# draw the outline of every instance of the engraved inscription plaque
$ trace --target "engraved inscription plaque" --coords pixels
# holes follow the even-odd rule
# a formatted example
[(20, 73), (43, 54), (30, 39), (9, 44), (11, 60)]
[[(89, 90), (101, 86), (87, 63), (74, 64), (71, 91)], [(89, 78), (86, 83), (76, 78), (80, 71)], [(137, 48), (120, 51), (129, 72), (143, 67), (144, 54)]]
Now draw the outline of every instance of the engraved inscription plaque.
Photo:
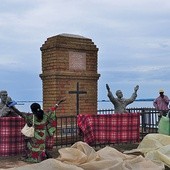
[(77, 70), (82, 71), (86, 70), (86, 53), (78, 52), (69, 52), (69, 70)]

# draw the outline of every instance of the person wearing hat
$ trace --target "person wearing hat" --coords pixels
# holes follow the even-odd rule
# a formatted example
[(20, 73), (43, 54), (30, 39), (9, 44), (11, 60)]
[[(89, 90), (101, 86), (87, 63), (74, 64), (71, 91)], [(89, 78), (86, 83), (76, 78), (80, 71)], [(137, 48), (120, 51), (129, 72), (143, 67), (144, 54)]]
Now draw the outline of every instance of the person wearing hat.
[(164, 90), (162, 89), (159, 90), (159, 95), (153, 102), (154, 107), (159, 111), (159, 113), (158, 117), (161, 118), (163, 114), (163, 116), (167, 116), (166, 115), (169, 109), (168, 107), (169, 103), (169, 99), (168, 96), (164, 95)]

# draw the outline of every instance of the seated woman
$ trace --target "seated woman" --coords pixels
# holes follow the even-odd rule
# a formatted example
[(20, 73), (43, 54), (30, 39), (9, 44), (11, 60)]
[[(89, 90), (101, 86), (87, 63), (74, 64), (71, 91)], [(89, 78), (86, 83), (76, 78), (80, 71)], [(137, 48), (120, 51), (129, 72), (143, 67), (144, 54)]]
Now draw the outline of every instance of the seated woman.
[[(55, 111), (51, 111), (48, 113), (44, 113), (44, 112), (41, 108), (41, 107), (38, 103), (34, 103), (30, 106), (32, 113), (30, 113), (20, 112), (18, 109), (11, 105), (11, 106), (8, 104), (9, 107), (16, 113), (25, 119), (25, 120), (29, 127), (33, 125), (33, 114), (34, 116), (34, 137), (30, 138), (26, 138), (26, 153), (24, 161), (31, 162), (36, 162), (34, 163), (40, 162), (46, 159), (47, 158), (46, 149), (46, 141), (49, 136), (53, 136), (55, 132), (56, 128), (56, 122)], [(58, 106), (57, 104), (55, 108), (59, 107)]]

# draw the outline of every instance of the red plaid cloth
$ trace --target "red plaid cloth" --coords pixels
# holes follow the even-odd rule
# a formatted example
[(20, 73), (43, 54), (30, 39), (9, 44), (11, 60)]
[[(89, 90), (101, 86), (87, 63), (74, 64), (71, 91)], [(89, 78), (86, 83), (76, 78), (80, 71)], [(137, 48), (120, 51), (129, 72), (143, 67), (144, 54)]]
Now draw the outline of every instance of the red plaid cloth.
[(55, 145), (55, 140), (54, 136), (50, 137), (47, 137), (46, 142), (46, 149), (48, 150), (52, 150), (54, 145)]
[(102, 115), (78, 115), (78, 125), (81, 130), (82, 130), (84, 138), (84, 141), (89, 144), (98, 143), (113, 143), (134, 142), (139, 142), (140, 138), (139, 127), (140, 129), (140, 113), (125, 113), (123, 114)]
[[(23, 153), (24, 149), (25, 151), (25, 146), (24, 135), (21, 134), (21, 129), (24, 127), (25, 123), (24, 119), (20, 117), (1, 117), (0, 120), (0, 156), (11, 156)], [(46, 145), (47, 149), (52, 149), (54, 145), (54, 137), (49, 137), (46, 142)]]
[(0, 118), (0, 156), (7, 156), (16, 155), (22, 153), (25, 147), (24, 138), (23, 134), (22, 136), (21, 134), (21, 130), (25, 123), (24, 119), (23, 119), (19, 117), (2, 117), (4, 118)]

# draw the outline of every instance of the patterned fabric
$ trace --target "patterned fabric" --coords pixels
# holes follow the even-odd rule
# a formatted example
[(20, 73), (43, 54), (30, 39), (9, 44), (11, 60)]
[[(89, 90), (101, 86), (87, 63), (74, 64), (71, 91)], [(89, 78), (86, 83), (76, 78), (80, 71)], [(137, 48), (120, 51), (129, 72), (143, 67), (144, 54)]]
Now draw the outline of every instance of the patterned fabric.
[[(38, 122), (36, 116), (34, 116), (34, 129), (35, 127), (34, 137), (32, 138), (28, 138), (27, 141), (27, 156), (26, 161), (31, 162), (39, 162), (45, 159), (46, 158), (45, 149), (46, 131), (47, 117), (48, 116), (44, 115), (43, 120), (40, 122)], [(33, 114), (25, 114), (26, 123), (27, 122), (31, 122), (32, 125), (33, 123)]]
[(84, 141), (89, 144), (100, 143), (113, 143), (134, 142), (139, 142), (139, 138), (140, 118), (140, 113), (125, 113), (123, 114), (102, 115), (78, 115), (78, 125), (82, 132), (84, 137)]
[[(25, 140), (25, 136), (21, 134), (21, 129), (24, 127), (25, 123), (24, 119), (20, 117), (1, 117), (0, 120), (0, 156), (11, 156), (21, 154), (26, 150)], [(45, 136), (41, 133), (44, 133), (44, 126), (45, 124), (39, 125), (41, 124), (36, 123), (37, 132), (35, 134), (35, 139), (29, 139), (28, 146), (30, 150), (37, 151), (35, 148), (37, 147), (44, 151), (44, 147), (45, 148), (49, 150), (53, 148), (55, 140), (54, 139), (55, 128), (56, 126), (55, 116), (54, 111), (51, 115), (46, 115), (44, 120), (43, 123), (47, 123), (48, 127), (46, 132), (47, 132)], [(40, 153), (39, 152), (35, 153), (36, 152), (31, 152), (32, 156), (36, 159), (31, 162), (34, 162), (39, 161), (39, 156), (37, 160), (37, 153), (39, 153), (40, 157), (44, 160), (44, 152)], [(32, 120), (31, 115), (33, 114), (29, 114), (28, 119)], [(41, 132), (39, 131), (42, 127), (43, 130)], [(32, 142), (35, 142), (35, 144), (32, 144)], [(51, 125), (49, 124), (52, 123)]]
[[(27, 140), (27, 157), (25, 161), (32, 162), (40, 162), (46, 159), (47, 155), (46, 154), (46, 145), (47, 139), (50, 141), (49, 139), (54, 136), (55, 130), (56, 129), (55, 112), (50, 112), (46, 114), (44, 114), (43, 119), (40, 123), (35, 115), (34, 120), (34, 126), (35, 128), (34, 137)], [(29, 123), (33, 124), (33, 114), (27, 114), (29, 113), (25, 114), (25, 118), (26, 122), (31, 122)]]
[(21, 130), (25, 123), (24, 119), (19, 117), (1, 117), (0, 120), (0, 156), (10, 156), (20, 154), (24, 151), (25, 145), (24, 141), (24, 137), (25, 136), (21, 135)]

